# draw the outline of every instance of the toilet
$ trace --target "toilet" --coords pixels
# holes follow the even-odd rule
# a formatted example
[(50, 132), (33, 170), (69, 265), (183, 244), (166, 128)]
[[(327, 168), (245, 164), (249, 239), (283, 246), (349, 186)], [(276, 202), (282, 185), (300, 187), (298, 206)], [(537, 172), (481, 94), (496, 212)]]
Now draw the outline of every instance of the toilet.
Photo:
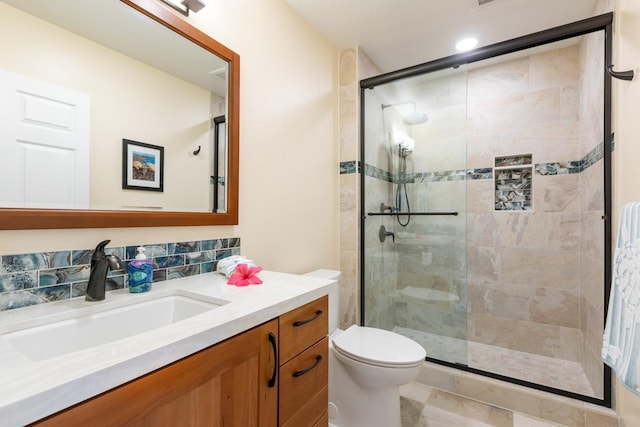
[(424, 348), (413, 340), (393, 332), (375, 328), (354, 325), (344, 330), (338, 329), (339, 307), (339, 282), (340, 272), (329, 270), (317, 270), (306, 275), (334, 280), (329, 289), (329, 427), (401, 427), (399, 386), (413, 381), (417, 376), (426, 356)]

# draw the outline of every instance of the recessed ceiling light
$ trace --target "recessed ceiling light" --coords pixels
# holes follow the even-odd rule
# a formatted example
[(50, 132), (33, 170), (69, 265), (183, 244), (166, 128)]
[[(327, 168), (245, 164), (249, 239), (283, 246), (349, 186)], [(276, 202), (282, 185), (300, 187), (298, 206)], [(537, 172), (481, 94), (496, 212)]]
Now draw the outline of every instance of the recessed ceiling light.
[(472, 49), (478, 44), (478, 40), (476, 38), (470, 37), (471, 38), (466, 38), (459, 41), (456, 45), (456, 49), (461, 52), (463, 52), (468, 51)]

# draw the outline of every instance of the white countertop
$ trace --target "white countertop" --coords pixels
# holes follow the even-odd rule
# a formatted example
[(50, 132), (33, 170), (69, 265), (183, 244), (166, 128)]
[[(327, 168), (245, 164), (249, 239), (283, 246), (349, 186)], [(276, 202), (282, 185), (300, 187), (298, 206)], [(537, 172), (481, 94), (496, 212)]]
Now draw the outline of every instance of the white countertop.
[[(227, 285), (227, 278), (217, 273), (210, 273), (162, 282), (154, 283), (150, 293), (133, 294), (125, 290), (108, 292), (105, 301), (87, 302), (81, 298), (0, 312), (0, 427), (22, 426), (101, 393), (272, 319), (327, 294), (330, 280), (266, 271), (258, 274), (264, 284), (241, 287)], [(33, 361), (28, 359), (3, 338), (2, 334), (75, 316), (79, 310), (85, 314), (166, 293), (170, 294), (177, 290), (225, 300), (229, 303), (204, 313), (164, 327), (96, 347), (41, 361)]]

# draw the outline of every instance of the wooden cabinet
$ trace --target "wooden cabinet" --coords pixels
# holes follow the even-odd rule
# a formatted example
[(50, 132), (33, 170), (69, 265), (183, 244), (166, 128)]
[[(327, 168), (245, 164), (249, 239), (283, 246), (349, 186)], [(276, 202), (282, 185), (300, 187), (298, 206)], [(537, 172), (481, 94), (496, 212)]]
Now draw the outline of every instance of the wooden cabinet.
[(281, 316), (279, 320), (280, 326), (280, 387), (279, 410), (279, 425), (283, 427), (312, 427), (321, 425), (326, 426), (327, 422), (322, 423), (322, 419), (326, 417), (328, 398), (328, 298), (323, 297)]
[(277, 378), (272, 387), (269, 387), (269, 381), (273, 375), (276, 364), (273, 343), (277, 343), (278, 321), (273, 320), (190, 356), (33, 424), (35, 426), (55, 426), (66, 427), (79, 426), (174, 427), (178, 426), (205, 427), (231, 426), (242, 427), (271, 427), (277, 425), (277, 412), (278, 390)]
[(142, 427), (290, 427), (323, 427), (327, 426), (328, 378), (327, 297), (323, 297), (275, 319), (74, 406), (32, 424), (41, 427), (107, 426)]

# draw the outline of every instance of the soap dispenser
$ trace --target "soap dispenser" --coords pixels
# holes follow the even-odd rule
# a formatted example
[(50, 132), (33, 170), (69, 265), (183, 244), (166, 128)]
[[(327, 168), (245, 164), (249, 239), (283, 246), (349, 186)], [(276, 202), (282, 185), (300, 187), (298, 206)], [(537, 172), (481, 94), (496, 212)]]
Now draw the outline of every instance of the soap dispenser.
[(138, 293), (150, 291), (153, 279), (153, 264), (151, 260), (147, 259), (144, 247), (141, 246), (137, 248), (137, 254), (134, 260), (131, 261), (128, 266), (129, 290), (133, 293)]

